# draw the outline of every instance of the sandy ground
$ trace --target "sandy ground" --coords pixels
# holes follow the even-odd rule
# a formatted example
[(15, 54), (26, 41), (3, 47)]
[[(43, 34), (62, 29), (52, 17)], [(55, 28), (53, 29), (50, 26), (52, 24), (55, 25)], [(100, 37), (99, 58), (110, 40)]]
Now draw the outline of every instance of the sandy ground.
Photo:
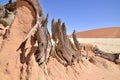
[(120, 76), (119, 78), (120, 72), (120, 66), (108, 61), (98, 57), (93, 57), (93, 63), (91, 60), (91, 62), (85, 59), (83, 59), (83, 62), (77, 63), (74, 64), (76, 65), (65, 67), (58, 62), (55, 60), (57, 59), (51, 58), (50, 61), (47, 66), (48, 73), (48, 77), (47, 78), (51, 80), (120, 80)]
[[(103, 51), (113, 53), (120, 53), (120, 38), (78, 38), (76, 39), (80, 42), (78, 43), (92, 44), (95, 46), (96, 44), (98, 48)], [(72, 42), (74, 41), (72, 40), (74, 39), (70, 38)]]
[[(33, 24), (34, 19), (33, 15), (31, 11), (31, 8), (27, 3), (19, 2), (21, 0), (17, 0), (19, 4), (17, 4), (17, 11), (14, 22), (13, 23), (11, 26), (10, 33), (8, 37), (9, 38), (4, 39), (0, 38), (0, 41), (3, 41), (3, 44), (1, 48), (0, 49), (0, 80), (120, 80), (120, 65), (114, 63), (104, 59), (94, 56), (90, 59), (92, 60), (88, 60), (84, 58), (82, 60), (80, 63), (76, 63), (75, 61), (74, 65), (65, 67), (66, 66), (64, 66), (54, 58), (52, 57), (50, 57), (50, 59), (46, 66), (45, 70), (42, 70), (38, 65), (33, 54), (31, 56), (29, 62), (29, 64), (23, 63), (21, 63), (21, 55), (20, 57), (21, 51), (16, 51), (19, 46), (29, 30), (30, 30)], [(29, 42), (26, 46), (29, 49), (31, 47)], [(28, 53), (24, 54), (27, 55), (28, 55)], [(24, 7), (23, 5), (24, 3)], [(0, 37), (2, 37), (1, 35)]]

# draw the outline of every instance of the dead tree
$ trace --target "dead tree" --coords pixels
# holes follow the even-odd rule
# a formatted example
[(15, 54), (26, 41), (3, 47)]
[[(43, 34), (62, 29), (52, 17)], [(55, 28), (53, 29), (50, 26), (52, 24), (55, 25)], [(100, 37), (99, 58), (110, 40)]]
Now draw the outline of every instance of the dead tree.
[(76, 32), (75, 29), (72, 35), (73, 35), (73, 40), (77, 49), (80, 50), (79, 42), (78, 41), (76, 37)]
[(103, 51), (96, 47), (93, 52), (95, 53), (95, 55), (106, 59), (110, 61), (112, 61), (116, 63), (120, 63), (120, 56), (119, 58), (120, 54), (120, 53), (113, 53), (115, 54), (111, 53), (107, 53)]
[(27, 2), (33, 7), (35, 14), (35, 24), (31, 30), (29, 32), (25, 38), (22, 42), (18, 49), (17, 50), (21, 49), (21, 47), (25, 45), (28, 38), (31, 36), (32, 32), (36, 31), (38, 27), (41, 27), (42, 23), (41, 25), (42, 20), (44, 17), (41, 7), (38, 0), (23, 0), (21, 1), (26, 1)]
[(9, 3), (12, 3), (12, 0), (9, 0)]
[[(49, 53), (53, 52), (56, 57), (59, 61), (65, 65), (72, 65), (72, 63), (75, 58), (76, 50), (74, 50), (72, 45), (73, 45), (71, 41), (69, 39), (66, 32), (66, 28), (65, 23), (63, 23), (62, 24), (61, 19), (58, 19), (57, 23), (53, 18), (52, 23), (52, 38), (55, 43), (55, 45), (52, 45), (50, 37), (50, 35), (47, 28), (48, 16), (45, 18), (43, 14), (42, 10), (38, 1), (39, 0), (23, 0), (21, 1), (25, 1), (27, 2), (32, 6), (35, 13), (35, 24), (32, 28), (28, 33), (17, 50), (21, 50), (23, 57), (25, 54), (26, 50), (25, 46), (28, 39), (29, 38), (31, 37), (32, 39), (32, 34), (34, 34), (31, 44), (32, 46), (27, 58), (27, 60), (29, 60), (31, 56), (31, 55), (35, 55), (36, 60), (41, 67), (45, 67), (44, 66), (47, 62), (48, 61)], [(35, 44), (37, 44), (36, 48), (35, 45)], [(22, 62), (24, 63), (27, 61)], [(78, 50), (77, 53), (79, 53)], [(30, 61), (26, 62), (29, 63), (29, 62)]]
[(74, 58), (73, 59), (75, 52), (70, 43), (70, 41), (68, 37), (67, 38), (66, 29), (65, 23), (62, 23), (61, 25), (61, 21), (59, 18), (57, 22), (53, 19), (52, 22), (52, 37), (55, 42), (55, 49), (57, 57), (59, 57), (60, 62), (61, 62), (66, 65), (72, 65), (73, 60)]
[(16, 9), (16, 1), (14, 2), (11, 1), (13, 0), (9, 0), (9, 2), (3, 6), (5, 7), (5, 8), (11, 12), (14, 12)]
[[(23, 56), (25, 53), (25, 45), (29, 37), (31, 37), (32, 34), (34, 34), (34, 40), (32, 44), (31, 42), (31, 44), (34, 45), (33, 43), (34, 43), (37, 44), (37, 49), (31, 50), (33, 53), (30, 55), (35, 55), (36, 60), (41, 67), (44, 68), (44, 66), (47, 61), (51, 48), (51, 44), (47, 44), (50, 43), (51, 43), (49, 37), (50, 39), (50, 36), (47, 28), (48, 18), (48, 14), (46, 18), (44, 18), (44, 16), (38, 0), (22, 0), (28, 2), (33, 8), (33, 9), (35, 13), (35, 24), (32, 28), (28, 33), (25, 38), (22, 42), (18, 49), (16, 50), (19, 50), (20, 49), (22, 53)], [(31, 56), (27, 57), (30, 58), (30, 57)], [(31, 49), (33, 49), (32, 47)]]
[(5, 17), (6, 11), (4, 7), (4, 5), (3, 7), (0, 3), (0, 18), (4, 18)]
[(79, 43), (76, 36), (76, 31), (74, 29), (72, 36), (73, 36), (73, 40), (75, 45), (77, 49), (76, 51), (75, 58), (77, 58), (78, 63), (80, 61), (82, 57), (81, 50)]
[(2, 26), (6, 26), (4, 27), (9, 26), (13, 23), (11, 22), (13, 22), (16, 10), (16, 2), (12, 3), (12, 1), (10, 0), (9, 3), (5, 4), (4, 6), (0, 5), (0, 23), (4, 25)]
[(52, 43), (50, 41), (50, 36), (47, 28), (47, 24), (48, 20), (47, 22), (48, 19), (48, 15), (45, 20), (42, 21), (42, 26), (37, 28), (36, 37), (36, 38), (38, 45), (38, 52), (35, 54), (36, 58), (37, 61), (39, 65), (43, 64), (44, 66), (46, 62), (47, 62), (48, 58), (51, 48), (51, 44), (48, 43)]

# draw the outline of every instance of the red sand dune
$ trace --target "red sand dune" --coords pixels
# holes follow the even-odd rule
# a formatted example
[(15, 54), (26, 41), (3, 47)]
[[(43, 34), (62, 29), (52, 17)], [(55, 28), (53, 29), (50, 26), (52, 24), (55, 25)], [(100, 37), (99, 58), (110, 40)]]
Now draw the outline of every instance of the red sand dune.
[[(108, 28), (104, 28), (91, 30), (80, 32), (77, 33), (77, 37), (82, 38), (120, 38), (120, 27), (110, 27)], [(70, 37), (71, 37), (71, 36), (70, 35)]]

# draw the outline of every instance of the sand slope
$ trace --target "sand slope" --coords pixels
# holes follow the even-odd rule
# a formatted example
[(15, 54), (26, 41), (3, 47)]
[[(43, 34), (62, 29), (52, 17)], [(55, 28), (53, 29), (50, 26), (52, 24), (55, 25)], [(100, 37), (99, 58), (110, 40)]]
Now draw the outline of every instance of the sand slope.
[(104, 28), (91, 30), (80, 32), (77, 33), (77, 37), (82, 38), (120, 38), (120, 27), (110, 27), (108, 28)]
[[(75, 63), (75, 65), (66, 67), (59, 63), (56, 59), (51, 57), (45, 69), (45, 72), (40, 68), (35, 60), (34, 54), (32, 54), (28, 64), (24, 63), (25, 64), (21, 63), (21, 56), (20, 58), (21, 51), (16, 51), (19, 46), (26, 35), (27, 32), (31, 29), (34, 19), (34, 18), (32, 15), (31, 8), (27, 3), (19, 2), (21, 0), (17, 0), (19, 4), (17, 6), (17, 11), (15, 19), (11, 27), (9, 37), (3, 40), (2, 48), (0, 48), (0, 80), (120, 80), (120, 65), (117, 65), (107, 60), (97, 57), (93, 57), (93, 60), (89, 61), (83, 58), (83, 61), (80, 63)], [(29, 50), (30, 46), (30, 43), (29, 42), (26, 46)], [(29, 54), (27, 53), (26, 53), (25, 56)], [(23, 6), (23, 4), (25, 5), (27, 6)], [(0, 37), (2, 37), (1, 35)]]
[(93, 57), (92, 56), (93, 62), (92, 60), (90, 61), (87, 60), (83, 58), (83, 61), (79, 63), (75, 63), (73, 66), (69, 66), (65, 67), (53, 58), (50, 59), (50, 62), (49, 62), (47, 67), (48, 73), (47, 79), (50, 80), (120, 80), (120, 76), (119, 78), (120, 72), (119, 74), (120, 70), (120, 66), (108, 61), (99, 57)]

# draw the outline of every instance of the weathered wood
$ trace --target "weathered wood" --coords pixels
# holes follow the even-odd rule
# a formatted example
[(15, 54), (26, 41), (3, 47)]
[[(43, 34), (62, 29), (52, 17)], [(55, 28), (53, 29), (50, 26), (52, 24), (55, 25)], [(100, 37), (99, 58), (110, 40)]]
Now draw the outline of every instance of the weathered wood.
[(56, 44), (58, 40), (57, 37), (57, 36), (58, 32), (57, 34), (58, 28), (57, 27), (61, 25), (56, 24), (58, 23), (54, 21), (56, 20), (52, 19), (51, 29), (52, 33), (52, 37), (53, 41), (55, 41)]
[(0, 4), (0, 18), (4, 18), (6, 13), (6, 9), (4, 8), (5, 7)]
[(8, 1), (10, 2), (4, 5), (5, 9), (9, 10), (10, 12), (14, 12), (16, 9), (16, 2), (14, 2), (10, 1), (12, 2)]
[(77, 49), (80, 50), (79, 42), (78, 41), (76, 37), (76, 32), (75, 29), (72, 35), (73, 35), (73, 40)]
[(56, 42), (55, 51), (56, 49), (56, 54), (57, 54), (59, 58), (62, 58), (60, 59), (64, 61), (60, 61), (68, 64), (65, 65), (72, 65), (73, 60), (73, 56), (75, 53), (74, 49), (71, 47), (70, 41), (68, 37), (67, 36), (66, 31), (66, 27), (64, 23), (63, 22), (61, 26), (61, 21), (59, 18), (57, 23), (53, 18), (52, 23), (52, 37), (55, 42)]
[(51, 49), (51, 44), (49, 44), (50, 42), (49, 36), (50, 38), (50, 36), (47, 29), (47, 24), (48, 20), (47, 22), (48, 17), (48, 15), (44, 21), (43, 19), (42, 26), (43, 27), (38, 27), (36, 34), (36, 38), (38, 42), (38, 51), (36, 61), (37, 59), (39, 66), (41, 64), (45, 64), (45, 61), (46, 63)]
[(22, 0), (20, 1), (25, 1), (29, 3), (32, 7), (34, 9), (35, 15), (35, 24), (31, 30), (29, 32), (25, 38), (22, 42), (18, 49), (17, 48), (17, 52), (21, 47), (25, 45), (27, 40), (31, 35), (33, 32), (37, 31), (37, 28), (40, 27), (41, 27), (42, 23), (41, 25), (42, 20), (44, 17), (41, 7), (38, 0)]
[(120, 53), (113, 53), (115, 54), (111, 53), (107, 53), (103, 51), (99, 50), (101, 49), (96, 48), (93, 52), (95, 53), (95, 55), (106, 59), (110, 61), (112, 61), (116, 63), (119, 63), (120, 59), (119, 58)]
[(14, 19), (15, 15), (15, 13), (13, 12), (9, 12), (8, 10), (7, 15), (8, 16), (4, 18), (0, 18), (0, 23), (4, 25), (2, 26), (6, 26), (4, 27), (9, 26), (12, 24), (12, 23)]
[(80, 61), (82, 57), (81, 53), (81, 49), (78, 41), (76, 35), (76, 31), (74, 29), (72, 36), (73, 36), (73, 40), (76, 47), (77, 48), (76, 53), (74, 56), (77, 60), (79, 62)]
[[(28, 38), (31, 37), (32, 34), (36, 34), (33, 36), (35, 37), (34, 42), (36, 42), (37, 46), (37, 47), (35, 50), (34, 47), (31, 48), (32, 53), (31, 51), (29, 55), (28, 53), (29, 56), (30, 54), (29, 59), (31, 55), (35, 55), (36, 60), (41, 67), (44, 68), (45, 65), (48, 59), (50, 51), (51, 51), (51, 48), (50, 35), (47, 28), (48, 18), (48, 14), (46, 18), (45, 19), (42, 11), (42, 10), (38, 1), (39, 0), (23, 0), (21, 1), (25, 1), (27, 2), (33, 7), (35, 14), (35, 24), (31, 30), (30, 30), (25, 38), (22, 42), (18, 49), (16, 50), (19, 50), (19, 48), (24, 55), (25, 53), (24, 54), (25, 50), (25, 45), (27, 41)], [(34, 50), (32, 50), (33, 48)]]
[(3, 36), (3, 39), (7, 38), (10, 32), (10, 28), (12, 27), (10, 27), (14, 20), (15, 15), (16, 11), (16, 9), (13, 9), (13, 11), (8, 10), (11, 9), (14, 7), (16, 7), (16, 5), (11, 5), (15, 3), (10, 2), (12, 3), (8, 3), (4, 5), (5, 6), (0, 5), (0, 25), (1, 23), (4, 27), (5, 33)]
[(9, 0), (9, 3), (12, 3), (12, 0)]

